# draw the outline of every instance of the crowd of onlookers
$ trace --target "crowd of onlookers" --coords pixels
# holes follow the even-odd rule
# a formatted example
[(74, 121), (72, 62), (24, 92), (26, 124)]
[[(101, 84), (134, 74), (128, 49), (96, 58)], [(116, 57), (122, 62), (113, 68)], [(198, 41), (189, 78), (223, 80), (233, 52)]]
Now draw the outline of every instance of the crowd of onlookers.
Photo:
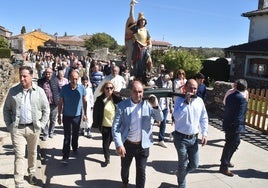
[[(79, 84), (84, 84), (88, 92), (93, 94), (92, 101), (89, 101), (92, 109), (98, 96), (102, 95), (101, 88), (107, 81), (111, 81), (114, 87), (114, 93), (118, 94), (122, 88), (127, 88), (130, 82), (133, 78), (130, 74), (130, 68), (126, 66), (125, 61), (119, 65), (112, 61), (105, 61), (95, 60), (88, 56), (77, 56), (73, 53), (69, 56), (63, 55), (55, 56), (49, 52), (33, 52), (25, 54), (25, 60), (32, 62), (32, 66), (37, 70), (39, 81), (45, 79), (48, 69), (52, 71), (51, 77), (55, 80), (56, 78), (60, 93), (62, 86), (69, 83), (69, 74), (72, 70), (76, 70), (79, 74)], [(151, 79), (148, 85), (160, 88), (167, 88), (172, 89), (173, 92), (182, 94), (185, 93), (185, 84), (187, 80), (186, 73), (181, 67), (176, 71), (166, 69), (164, 64), (160, 64), (157, 69), (158, 73), (155, 77)], [(177, 97), (175, 96), (172, 98), (165, 98), (163, 97), (159, 99), (160, 106), (164, 114), (164, 120), (161, 122), (155, 122), (155, 125), (159, 125), (160, 128), (159, 133), (159, 145), (163, 147), (167, 147), (164, 141), (165, 130), (168, 114), (172, 115), (174, 102)], [(198, 94), (204, 101), (206, 97), (206, 87), (204, 83), (205, 77), (202, 73), (198, 73), (195, 77), (198, 84), (197, 96)], [(83, 128), (83, 132), (90, 137), (91, 133)], [(170, 133), (170, 140), (172, 140), (172, 136)], [(47, 138), (45, 134), (44, 141)], [(92, 124), (92, 119), (89, 123)], [(172, 122), (173, 124), (173, 117)]]

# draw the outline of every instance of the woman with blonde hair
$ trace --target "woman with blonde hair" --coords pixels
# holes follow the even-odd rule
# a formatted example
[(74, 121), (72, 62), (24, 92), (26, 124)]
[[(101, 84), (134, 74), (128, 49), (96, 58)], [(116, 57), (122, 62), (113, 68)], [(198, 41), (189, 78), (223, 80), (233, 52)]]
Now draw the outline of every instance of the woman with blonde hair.
[(94, 104), (93, 111), (93, 127), (98, 127), (102, 134), (102, 139), (103, 143), (102, 144), (105, 161), (102, 165), (103, 167), (107, 166), (110, 162), (110, 152), (109, 148), (111, 143), (113, 139), (111, 130), (113, 121), (115, 116), (116, 108), (117, 104), (122, 100), (119, 96), (115, 95), (114, 92), (115, 87), (111, 81), (106, 81), (103, 85), (100, 90), (102, 94), (98, 97), (97, 98)]
[(184, 93), (185, 91), (185, 84), (187, 80), (186, 77), (185, 71), (182, 69), (178, 69), (177, 73), (176, 74), (176, 79), (174, 81), (173, 85), (174, 89), (173, 87), (174, 92), (179, 93)]

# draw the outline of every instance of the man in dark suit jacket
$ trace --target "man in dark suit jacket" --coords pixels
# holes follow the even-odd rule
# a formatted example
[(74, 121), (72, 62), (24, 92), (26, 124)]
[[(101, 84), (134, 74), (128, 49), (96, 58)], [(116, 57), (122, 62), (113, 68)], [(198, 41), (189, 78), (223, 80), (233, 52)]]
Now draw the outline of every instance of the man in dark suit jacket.
[(223, 129), (225, 132), (225, 142), (226, 142), (224, 146), (221, 158), (221, 161), (220, 172), (228, 176), (233, 176), (234, 174), (227, 168), (229, 167), (233, 167), (233, 164), (230, 163), (232, 157), (234, 153), (238, 147), (240, 143), (240, 134), (244, 132), (245, 130), (245, 118), (247, 110), (247, 99), (244, 97), (243, 92), (245, 92), (247, 88), (247, 84), (246, 80), (242, 79), (238, 79), (237, 82), (237, 90), (226, 98), (226, 103), (223, 124)]
[(57, 118), (58, 110), (58, 104), (60, 93), (60, 89), (58, 84), (58, 80), (54, 74), (53, 70), (51, 68), (47, 68), (45, 71), (45, 76), (37, 81), (38, 85), (39, 86), (44, 89), (46, 95), (50, 105), (50, 110), (49, 121), (45, 127), (43, 131), (43, 136), (42, 140), (45, 141), (47, 140), (48, 136), (52, 139), (54, 135), (54, 131)]

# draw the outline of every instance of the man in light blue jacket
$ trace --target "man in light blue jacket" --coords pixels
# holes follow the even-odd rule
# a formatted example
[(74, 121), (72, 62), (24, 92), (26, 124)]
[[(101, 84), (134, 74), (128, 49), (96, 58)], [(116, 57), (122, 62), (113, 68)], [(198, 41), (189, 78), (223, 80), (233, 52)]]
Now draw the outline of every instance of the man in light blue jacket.
[(144, 91), (142, 83), (139, 81), (133, 81), (131, 88), (131, 97), (119, 103), (116, 113), (112, 128), (112, 132), (116, 148), (117, 153), (121, 158), (121, 177), (123, 184), (123, 188), (127, 188), (129, 179), (129, 170), (133, 157), (135, 157), (136, 163), (136, 188), (143, 188), (145, 184), (145, 170), (149, 153), (149, 147), (153, 145), (152, 128), (152, 118), (158, 121), (162, 121), (163, 117), (162, 111), (158, 106), (158, 102), (156, 97), (154, 96), (149, 97), (151, 102), (146, 101), (148, 100), (143, 100), (143, 91)]
[(3, 114), (5, 123), (9, 132), (10, 132), (15, 154), (14, 169), (14, 173), (15, 187), (23, 187), (24, 181), (24, 173), (25, 171), (24, 166), (25, 146), (27, 142), (28, 169), (29, 177), (29, 184), (36, 184), (37, 180), (35, 176), (37, 156), (37, 147), (41, 130), (47, 123), (49, 119), (50, 109), (49, 104), (47, 98), (43, 89), (32, 82), (33, 73), (33, 69), (28, 66), (23, 66), (19, 68), (20, 83), (10, 89), (5, 101), (3, 109)]

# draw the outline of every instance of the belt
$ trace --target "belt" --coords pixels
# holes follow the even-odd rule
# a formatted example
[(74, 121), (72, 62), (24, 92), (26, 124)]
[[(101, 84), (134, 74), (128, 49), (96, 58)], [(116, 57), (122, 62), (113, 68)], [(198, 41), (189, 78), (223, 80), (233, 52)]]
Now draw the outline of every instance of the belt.
[(136, 145), (140, 145), (141, 144), (141, 140), (140, 142), (133, 142), (127, 139), (126, 142), (127, 143), (133, 144)]
[(20, 124), (17, 126), (22, 127), (33, 126), (33, 123), (29, 123), (25, 124)]
[(181, 133), (177, 131), (175, 131), (175, 134), (180, 136), (186, 139), (190, 139), (194, 138), (198, 136), (198, 132), (197, 134), (188, 135)]

